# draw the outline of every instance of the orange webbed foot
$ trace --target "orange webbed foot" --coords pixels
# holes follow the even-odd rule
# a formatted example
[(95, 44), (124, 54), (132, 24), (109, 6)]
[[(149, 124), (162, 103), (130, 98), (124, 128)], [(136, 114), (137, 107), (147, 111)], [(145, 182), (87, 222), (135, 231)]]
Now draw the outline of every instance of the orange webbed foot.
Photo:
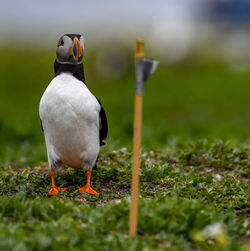
[(48, 194), (49, 195), (58, 195), (58, 194), (60, 190), (60, 188), (62, 193), (63, 192), (67, 190), (66, 186), (65, 188), (61, 188), (60, 187), (55, 186), (51, 188)]
[(61, 188), (61, 192), (63, 192), (67, 190), (69, 188), (65, 187), (63, 188)]
[(77, 192), (81, 192), (79, 193), (85, 192), (89, 194), (98, 195), (100, 194), (94, 190), (89, 186), (91, 185), (85, 185), (85, 186), (75, 191)]

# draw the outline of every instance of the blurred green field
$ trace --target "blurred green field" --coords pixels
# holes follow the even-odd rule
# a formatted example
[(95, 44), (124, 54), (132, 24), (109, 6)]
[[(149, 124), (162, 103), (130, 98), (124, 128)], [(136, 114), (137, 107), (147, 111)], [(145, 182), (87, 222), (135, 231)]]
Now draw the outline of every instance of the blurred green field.
[(134, 78), (134, 58), (132, 50), (126, 50), (128, 67), (122, 75), (116, 77), (111, 74), (101, 75), (96, 66), (98, 59), (98, 49), (87, 50), (85, 61), (86, 85), (102, 102), (107, 114), (109, 125), (109, 135), (107, 141), (107, 146), (103, 147), (99, 162), (99, 168), (93, 172), (92, 184), (101, 194), (97, 197), (73, 192), (86, 181), (82, 172), (67, 168), (56, 175), (57, 185), (69, 187), (68, 191), (53, 198), (45, 197), (50, 187), (50, 179), (46, 163), (47, 159), (43, 134), (41, 130), (38, 109), (40, 99), (45, 89), (53, 77), (54, 50), (29, 50), (8, 48), (0, 51), (0, 230), (0, 250), (83, 250), (182, 250), (249, 250), (250, 216), (249, 202), (250, 129), (250, 69), (246, 71), (235, 71), (222, 60), (216, 57), (205, 58), (194, 54), (182, 62), (173, 64), (161, 61), (155, 74), (150, 77), (147, 83), (144, 101), (141, 178), (139, 234), (130, 240), (127, 236), (131, 171), (131, 157), (133, 126)]
[[(155, 74), (151, 76), (147, 84), (144, 106), (143, 145), (150, 147), (167, 145), (169, 141), (174, 140), (199, 139), (199, 138), (231, 140), (233, 143), (242, 142), (249, 144), (250, 129), (250, 118), (249, 114), (250, 100), (250, 71), (240, 72), (234, 71), (221, 60), (210, 58), (210, 59), (194, 56), (178, 64), (169, 64), (161, 62)], [(38, 109), (40, 99), (46, 87), (53, 77), (53, 66), (55, 55), (54, 50), (36, 50), (7, 49), (0, 51), (0, 135), (1, 145), (0, 150), (3, 164), (8, 165), (12, 155), (11, 150), (15, 149), (15, 161), (20, 151), (19, 161), (24, 164), (33, 165), (41, 160), (45, 162), (46, 158), (43, 135), (40, 128)], [(105, 150), (114, 149), (118, 146), (125, 146), (131, 148), (133, 121), (134, 81), (134, 60), (132, 51), (127, 50), (128, 58), (128, 67), (125, 73), (116, 79), (112, 75), (103, 77), (96, 70), (96, 62), (98, 58), (98, 50), (92, 50), (87, 51), (85, 58), (85, 68), (86, 82), (90, 90), (102, 101), (108, 117), (109, 129), (108, 145)]]

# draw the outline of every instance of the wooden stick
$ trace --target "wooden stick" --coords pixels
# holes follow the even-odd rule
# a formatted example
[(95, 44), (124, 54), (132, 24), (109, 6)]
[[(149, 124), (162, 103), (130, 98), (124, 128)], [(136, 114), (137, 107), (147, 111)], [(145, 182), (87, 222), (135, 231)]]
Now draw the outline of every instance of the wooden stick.
[[(132, 187), (131, 196), (130, 215), (129, 236), (131, 237), (137, 233), (138, 204), (139, 192), (139, 181), (140, 159), (141, 138), (142, 116), (142, 106), (143, 96), (141, 95), (136, 94), (135, 97), (135, 101), (134, 124), (134, 129), (133, 152), (133, 158), (132, 163), (133, 161), (132, 176)], [(136, 60), (140, 60), (144, 59), (144, 42), (141, 38), (137, 40), (136, 53)]]
[(144, 40), (142, 39), (137, 39), (136, 44), (136, 54), (135, 58), (138, 60), (143, 60), (145, 58), (144, 51)]

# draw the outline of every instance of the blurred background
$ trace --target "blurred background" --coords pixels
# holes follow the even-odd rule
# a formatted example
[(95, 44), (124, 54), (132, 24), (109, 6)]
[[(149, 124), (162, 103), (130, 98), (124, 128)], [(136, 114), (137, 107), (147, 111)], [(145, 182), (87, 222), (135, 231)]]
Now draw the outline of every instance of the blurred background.
[(165, 146), (174, 142), (181, 144), (182, 140), (215, 139), (229, 140), (236, 143), (241, 142), (249, 145), (250, 127), (249, 109), (250, 105), (250, 2), (246, 0), (158, 0), (152, 1), (140, 0), (117, 1), (113, 0), (103, 1), (57, 1), (10, 0), (1, 3), (0, 16), (0, 161), (2, 166), (13, 165), (17, 167), (27, 165), (33, 166), (46, 159), (46, 151), (38, 113), (39, 101), (45, 89), (54, 76), (53, 69), (57, 41), (63, 33), (79, 33), (85, 36), (85, 52), (84, 61), (87, 86), (102, 102), (107, 114), (109, 123), (109, 133), (108, 144), (102, 151), (108, 151), (125, 146), (131, 149), (133, 125), (134, 77), (134, 60), (135, 42), (137, 38), (144, 38), (146, 56), (160, 61), (157, 71), (148, 79), (144, 105), (143, 146), (149, 148)]

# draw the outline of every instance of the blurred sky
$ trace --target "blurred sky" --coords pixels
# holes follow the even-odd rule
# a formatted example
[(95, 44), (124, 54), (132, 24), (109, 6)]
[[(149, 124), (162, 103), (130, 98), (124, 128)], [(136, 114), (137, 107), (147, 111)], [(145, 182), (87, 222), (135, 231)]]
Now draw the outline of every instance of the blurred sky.
[(80, 32), (91, 36), (102, 37), (113, 35), (121, 36), (135, 33), (139, 35), (144, 33), (161, 23), (172, 22), (178, 21), (184, 24), (188, 20), (194, 18), (200, 6), (202, 1), (196, 0), (158, 0), (154, 1), (146, 0), (128, 0), (124, 1), (118, 0), (96, 1), (98, 0), (84, 1), (79, 0), (71, 1), (47, 0), (39, 1), (25, 0), (19, 1), (17, 0), (1, 1), (0, 16), (0, 42), (3, 43), (11, 39), (42, 40), (58, 38), (62, 33)]
[(217, 50), (224, 58), (246, 60), (250, 57), (250, 34), (249, 30), (250, 18), (250, 1), (246, 0), (134, 0), (109, 0), (103, 1), (93, 0), (89, 1), (79, 0), (70, 1), (60, 0), (45, 0), (41, 1), (29, 0), (9, 0), (1, 2), (0, 15), (0, 48), (12, 45), (28, 48), (35, 47), (36, 45), (53, 48), (61, 35), (67, 33), (79, 33), (84, 35), (88, 48), (96, 45), (100, 47), (103, 43), (110, 44), (110, 38), (119, 43), (121, 42), (133, 45), (136, 38), (143, 37), (147, 42), (147, 46), (154, 49), (157, 56), (167, 58), (171, 61), (178, 61), (184, 58), (195, 48), (200, 47), (202, 51), (210, 50), (211, 54)]

